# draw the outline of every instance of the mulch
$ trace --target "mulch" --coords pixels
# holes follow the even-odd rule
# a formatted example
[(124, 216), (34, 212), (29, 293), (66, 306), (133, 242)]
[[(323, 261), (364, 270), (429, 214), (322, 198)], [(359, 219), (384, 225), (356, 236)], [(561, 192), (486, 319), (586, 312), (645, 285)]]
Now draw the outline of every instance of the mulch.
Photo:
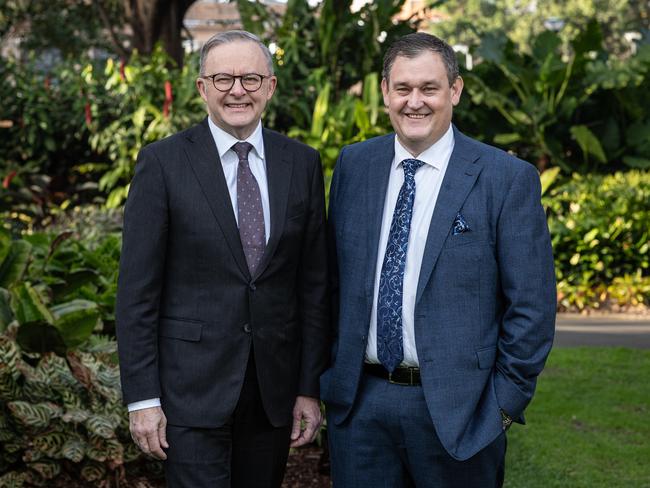
[(323, 449), (316, 444), (312, 444), (307, 446), (296, 449), (292, 449), (289, 455), (284, 481), (282, 488), (331, 488), (331, 483), (329, 473), (329, 461), (327, 455), (323, 453)]

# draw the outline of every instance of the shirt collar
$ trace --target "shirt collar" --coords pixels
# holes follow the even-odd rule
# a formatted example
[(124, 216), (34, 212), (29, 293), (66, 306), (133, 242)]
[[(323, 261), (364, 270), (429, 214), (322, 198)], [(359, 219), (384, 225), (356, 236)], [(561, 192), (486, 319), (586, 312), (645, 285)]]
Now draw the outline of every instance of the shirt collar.
[(210, 130), (218, 150), (219, 157), (223, 160), (224, 154), (231, 149), (234, 144), (238, 142), (247, 142), (251, 144), (254, 150), (260, 159), (264, 160), (264, 148), (262, 132), (261, 120), (251, 135), (243, 141), (241, 141), (219, 127), (208, 116), (208, 122)]
[[(454, 144), (454, 137), (452, 125), (450, 124), (449, 128), (441, 138), (417, 156), (417, 159), (439, 170), (441, 170), (449, 158)], [(404, 159), (414, 159), (413, 155), (407, 151), (399, 141), (397, 134), (395, 137), (395, 152), (394, 167), (396, 170)]]

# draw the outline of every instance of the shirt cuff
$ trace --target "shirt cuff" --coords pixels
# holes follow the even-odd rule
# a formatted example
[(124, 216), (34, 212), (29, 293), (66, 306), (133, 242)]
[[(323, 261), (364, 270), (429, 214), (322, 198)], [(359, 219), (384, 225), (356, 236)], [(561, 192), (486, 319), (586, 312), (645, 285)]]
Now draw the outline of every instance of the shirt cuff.
[(154, 398), (135, 402), (127, 404), (128, 412), (132, 412), (138, 410), (155, 407), (160, 407), (161, 405), (160, 398)]

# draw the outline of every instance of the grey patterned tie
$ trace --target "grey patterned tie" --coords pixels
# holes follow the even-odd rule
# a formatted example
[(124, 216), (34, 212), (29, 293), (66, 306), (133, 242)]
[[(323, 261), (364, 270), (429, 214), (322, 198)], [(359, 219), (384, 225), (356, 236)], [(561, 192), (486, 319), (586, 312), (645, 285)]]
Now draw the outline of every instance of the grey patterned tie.
[(252, 275), (262, 259), (266, 245), (264, 216), (259, 186), (249, 166), (248, 155), (253, 146), (246, 142), (237, 142), (232, 148), (238, 156), (239, 161), (237, 173), (237, 188), (238, 222), (241, 241), (249, 270)]

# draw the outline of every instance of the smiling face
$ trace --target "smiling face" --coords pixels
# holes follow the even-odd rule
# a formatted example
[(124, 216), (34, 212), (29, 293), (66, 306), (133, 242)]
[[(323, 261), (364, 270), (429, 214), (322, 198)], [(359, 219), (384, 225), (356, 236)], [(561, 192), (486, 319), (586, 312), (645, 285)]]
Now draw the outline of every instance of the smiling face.
[(383, 79), (381, 84), (384, 102), (387, 108), (392, 125), (402, 145), (415, 157), (439, 140), (448, 129), (452, 118), (453, 107), (458, 104), (463, 86), (462, 78), (458, 77), (450, 87), (446, 69), (441, 56), (437, 53), (427, 50), (414, 57), (397, 56), (390, 70), (389, 80)]
[[(257, 127), (267, 103), (271, 98), (275, 90), (277, 80), (274, 75), (263, 80), (260, 89), (254, 92), (248, 92), (242, 87), (240, 78), (236, 79), (232, 88), (226, 92), (218, 91), (214, 86), (211, 79), (197, 78), (196, 85), (201, 96), (206, 103), (210, 118), (217, 126), (240, 140), (246, 139)], [(259, 46), (253, 42), (243, 40), (217, 45), (210, 50), (204, 62), (204, 75), (212, 75), (218, 73), (224, 73), (236, 76), (252, 73), (264, 75), (270, 75), (267, 62)]]

